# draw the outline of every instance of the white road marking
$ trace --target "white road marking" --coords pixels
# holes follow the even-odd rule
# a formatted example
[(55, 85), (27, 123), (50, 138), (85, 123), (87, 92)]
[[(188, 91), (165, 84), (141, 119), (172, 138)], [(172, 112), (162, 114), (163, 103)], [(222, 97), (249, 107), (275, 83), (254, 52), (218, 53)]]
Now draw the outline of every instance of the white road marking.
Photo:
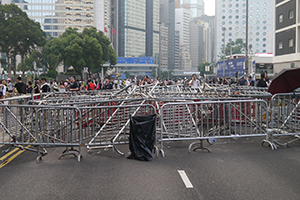
[(181, 177), (187, 189), (188, 188), (193, 188), (193, 186), (186, 174), (184, 170), (177, 170)]

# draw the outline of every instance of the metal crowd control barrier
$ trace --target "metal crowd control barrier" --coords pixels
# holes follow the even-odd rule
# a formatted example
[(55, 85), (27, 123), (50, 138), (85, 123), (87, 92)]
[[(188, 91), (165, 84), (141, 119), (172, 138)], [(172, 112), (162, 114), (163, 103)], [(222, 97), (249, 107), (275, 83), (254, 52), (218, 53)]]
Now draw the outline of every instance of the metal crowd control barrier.
[(163, 143), (169, 141), (196, 140), (200, 140), (192, 143), (189, 147), (189, 152), (191, 152), (192, 147), (197, 144), (201, 145), (193, 150), (204, 149), (210, 152), (211, 151), (203, 146), (203, 140), (229, 138), (252, 137), (263, 136), (267, 138), (264, 140), (270, 144), (267, 130), (263, 128), (262, 124), (267, 124), (268, 112), (268, 107), (266, 102), (261, 100), (237, 100), (233, 101), (215, 101), (193, 102), (188, 102), (168, 103), (163, 105), (160, 111), (161, 128), (160, 143), (160, 149), (164, 157)]
[[(292, 143), (300, 140), (300, 121), (299, 123), (300, 117), (300, 93), (283, 93), (279, 94), (275, 94), (272, 98), (271, 103), (271, 117), (272, 115), (271, 122), (271, 138), (270, 138), (276, 149), (276, 145), (283, 146), (288, 146)], [(288, 141), (284, 141), (286, 136), (291, 136), (296, 137)]]
[(114, 148), (119, 155), (124, 155), (115, 145), (122, 144), (126, 144), (130, 141), (128, 139), (130, 128), (129, 129), (130, 116), (139, 116), (143, 115), (156, 114), (156, 110), (154, 106), (149, 104), (141, 104), (139, 105), (133, 105), (111, 106), (100, 106), (83, 108), (79, 108), (83, 114), (89, 109), (89, 115), (83, 116), (83, 138), (86, 142), (89, 138), (90, 139), (87, 145), (88, 150), (92, 150), (100, 148)]
[[(81, 157), (82, 135), (82, 121), (81, 112), (78, 108), (72, 107), (42, 106), (24, 105), (0, 105), (0, 109), (2, 110), (0, 118), (0, 124), (2, 128), (0, 138), (0, 144), (5, 145), (15, 146), (22, 149), (38, 152), (37, 161), (47, 154), (46, 147), (50, 147), (57, 146), (66, 147), (66, 150), (62, 153), (60, 157), (71, 154), (75, 156), (77, 155), (69, 151), (74, 151), (79, 152), (78, 159), (79, 162)], [(80, 148), (76, 151), (74, 147)]]

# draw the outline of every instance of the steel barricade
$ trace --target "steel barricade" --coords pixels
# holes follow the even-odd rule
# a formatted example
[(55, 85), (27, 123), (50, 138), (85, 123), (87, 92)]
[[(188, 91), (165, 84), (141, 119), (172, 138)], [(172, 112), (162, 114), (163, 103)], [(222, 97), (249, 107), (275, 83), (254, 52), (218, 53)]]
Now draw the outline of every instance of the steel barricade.
[[(71, 154), (77, 157), (78, 156), (70, 151), (75, 151), (79, 153), (78, 158), (79, 162), (81, 157), (82, 135), (82, 121), (81, 112), (78, 108), (72, 107), (41, 106), (25, 105), (0, 105), (0, 109), (2, 110), (0, 124), (2, 128), (0, 138), (0, 144), (5, 145), (17, 146), (18, 148), (30, 150), (38, 153), (37, 161), (47, 154), (45, 147), (51, 147), (56, 146), (66, 147), (66, 150), (62, 153), (60, 157)], [(78, 146), (78, 150), (73, 148)], [(33, 148), (37, 146), (37, 149)]]
[(83, 117), (82, 125), (83, 129), (83, 136), (85, 141), (88, 141), (86, 145), (89, 151), (100, 148), (113, 148), (121, 155), (125, 155), (115, 146), (121, 144), (126, 144), (129, 142), (128, 139), (130, 128), (129, 129), (130, 116), (139, 116), (143, 115), (156, 114), (156, 110), (154, 106), (149, 104), (140, 104), (138, 105), (132, 105), (110, 106), (104, 106), (88, 107), (86, 108), (80, 107), (81, 112), (85, 113), (87, 109), (91, 110), (89, 115)]
[(163, 142), (169, 141), (198, 140), (201, 142), (193, 142), (189, 147), (189, 153), (194, 145), (199, 144), (201, 146), (194, 149), (195, 150), (199, 148), (209, 150), (203, 146), (203, 140), (231, 138), (266, 136), (266, 142), (270, 143), (267, 130), (263, 125), (268, 123), (267, 119), (268, 117), (268, 107), (266, 102), (262, 100), (237, 100), (233, 101), (214, 101), (192, 102), (188, 102), (168, 103), (163, 105), (160, 111), (161, 132), (159, 140), (160, 140), (160, 148), (164, 157)]
[[(271, 136), (271, 140), (276, 148), (276, 145), (283, 146), (288, 146), (292, 143), (300, 140), (300, 122), (299, 124), (300, 116), (300, 93), (282, 93), (273, 95), (271, 102), (271, 124), (270, 128)], [(286, 138), (286, 136), (293, 136), (293, 139)]]

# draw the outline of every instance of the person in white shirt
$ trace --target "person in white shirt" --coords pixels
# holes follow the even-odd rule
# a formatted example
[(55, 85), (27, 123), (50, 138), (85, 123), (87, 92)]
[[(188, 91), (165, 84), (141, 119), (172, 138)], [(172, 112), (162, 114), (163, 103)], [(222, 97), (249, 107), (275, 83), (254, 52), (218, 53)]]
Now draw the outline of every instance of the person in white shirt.
[[(0, 86), (0, 97), (1, 95), (0, 99), (5, 99), (6, 93), (6, 80), (2, 80)], [(6, 105), (8, 104), (8, 101), (3, 101), (2, 103)]]
[(190, 86), (192, 86), (192, 88), (197, 88), (201, 85), (200, 84), (199, 80), (196, 79), (196, 74), (193, 74), (192, 77), (192, 79), (189, 83)]

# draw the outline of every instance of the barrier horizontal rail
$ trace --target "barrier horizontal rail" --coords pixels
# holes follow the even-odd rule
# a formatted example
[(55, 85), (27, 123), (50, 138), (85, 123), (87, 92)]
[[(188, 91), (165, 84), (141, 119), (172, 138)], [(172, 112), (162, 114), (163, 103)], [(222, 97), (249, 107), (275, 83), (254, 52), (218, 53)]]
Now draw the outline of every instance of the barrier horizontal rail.
[(160, 147), (164, 156), (163, 147), (163, 143), (169, 141), (198, 140), (201, 142), (193, 142), (189, 147), (189, 153), (193, 145), (199, 144), (201, 149), (205, 149), (211, 151), (203, 146), (203, 140), (214, 139), (250, 137), (262, 136), (267, 137), (265, 141), (269, 143), (268, 132), (264, 125), (264, 124), (268, 125), (267, 117), (268, 119), (268, 107), (266, 102), (262, 100), (237, 100), (233, 101), (214, 101), (192, 102), (167, 103), (162, 106), (160, 110), (160, 114), (161, 132), (159, 140), (160, 140)]
[[(78, 156), (70, 151), (75, 151), (79, 153), (78, 158), (79, 162), (81, 157), (82, 135), (82, 122), (81, 112), (78, 108), (74, 107), (39, 106), (29, 105), (0, 105), (0, 109), (2, 110), (0, 118), (0, 124), (2, 128), (0, 136), (0, 144), (15, 146), (23, 149), (23, 145), (32, 145), (27, 150), (38, 152), (37, 161), (43, 156), (47, 154), (46, 147), (50, 147), (57, 146), (66, 147), (66, 149), (61, 156), (70, 155)], [(77, 147), (80, 149), (76, 150), (72, 147)], [(75, 121), (75, 115), (77, 118)]]
[[(272, 96), (271, 103), (271, 116), (272, 116), (270, 125), (271, 125), (270, 129), (271, 133), (271, 141), (276, 148), (276, 145), (283, 146), (288, 146), (292, 143), (298, 141), (300, 138), (300, 122), (299, 124), (300, 118), (300, 93), (279, 93), (281, 94), (276, 94)], [(296, 137), (288, 140), (290, 141), (285, 141), (281, 139), (284, 136), (291, 136)]]
[[(129, 124), (131, 116), (139, 116), (144, 115), (157, 114), (154, 106), (150, 104), (141, 104), (137, 105), (108, 106), (92, 107), (87, 109), (91, 109), (90, 114), (83, 119), (83, 140), (91, 139), (86, 143), (88, 150), (92, 150), (100, 148), (114, 148), (119, 154), (123, 155), (125, 154), (117, 149), (116, 145), (121, 144), (126, 144), (129, 142), (128, 138), (130, 129)], [(81, 108), (80, 109), (82, 113), (85, 113), (87, 108)]]

